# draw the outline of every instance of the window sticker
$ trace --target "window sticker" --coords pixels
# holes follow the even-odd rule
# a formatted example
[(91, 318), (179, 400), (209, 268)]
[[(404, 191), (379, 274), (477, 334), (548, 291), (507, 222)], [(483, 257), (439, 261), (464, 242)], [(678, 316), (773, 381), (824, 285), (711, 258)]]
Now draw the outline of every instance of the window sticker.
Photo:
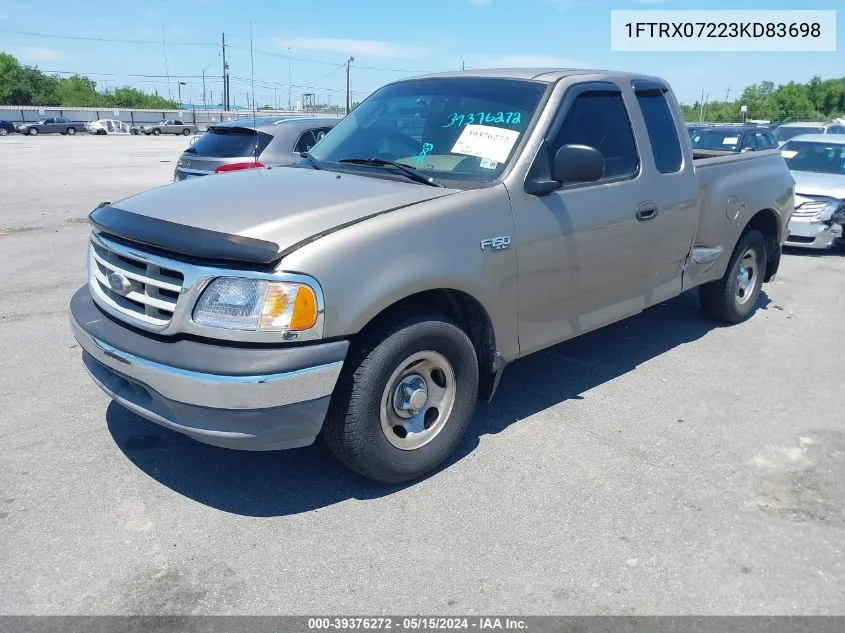
[(498, 162), (485, 158), (480, 160), (480, 167), (486, 169), (496, 169)]
[(466, 126), (452, 148), (451, 153), (462, 154), (486, 159), (498, 162), (505, 162), (519, 135), (518, 131), (489, 126), (471, 124)]
[(725, 137), (722, 144), (727, 145), (732, 145), (738, 143), (739, 139), (739, 137)]

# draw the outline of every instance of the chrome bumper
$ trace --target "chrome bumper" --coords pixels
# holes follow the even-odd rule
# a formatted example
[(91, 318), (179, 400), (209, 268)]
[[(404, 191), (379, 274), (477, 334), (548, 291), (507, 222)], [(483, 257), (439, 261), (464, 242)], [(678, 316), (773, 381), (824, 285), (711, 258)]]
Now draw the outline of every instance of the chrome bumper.
[(332, 393), (343, 363), (337, 362), (286, 373), (255, 376), (231, 376), (207, 374), (165, 366), (122, 351), (88, 334), (71, 315), (70, 322), (73, 333), (83, 350), (101, 364), (125, 376), (141, 383), (168, 399), (187, 404), (220, 409), (259, 409), (279, 407), (328, 396)]
[(83, 350), (82, 361), (95, 383), (116, 402), (139, 416), (208, 444), (242, 450), (279, 450), (310, 445), (319, 434), (348, 349), (348, 342), (318, 343), (292, 348), (247, 348), (206, 343), (201, 340), (171, 341), (138, 332), (107, 317), (93, 302), (86, 286), (72, 297), (69, 320), (72, 331)]

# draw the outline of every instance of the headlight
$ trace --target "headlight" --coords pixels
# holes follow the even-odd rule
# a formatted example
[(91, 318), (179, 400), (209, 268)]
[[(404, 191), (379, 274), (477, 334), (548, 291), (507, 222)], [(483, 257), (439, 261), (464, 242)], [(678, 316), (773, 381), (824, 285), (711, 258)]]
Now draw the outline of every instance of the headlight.
[(301, 331), (311, 329), (317, 322), (319, 310), (315, 290), (306, 284), (289, 282), (276, 282), (238, 278), (217, 278), (204, 290), (193, 312), (193, 322), (204, 326), (235, 330), (258, 331)]

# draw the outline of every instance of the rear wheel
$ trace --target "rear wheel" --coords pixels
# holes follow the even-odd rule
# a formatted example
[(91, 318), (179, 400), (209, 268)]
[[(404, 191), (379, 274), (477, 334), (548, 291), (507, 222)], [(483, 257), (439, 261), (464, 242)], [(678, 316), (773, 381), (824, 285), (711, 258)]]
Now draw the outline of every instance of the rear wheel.
[(35, 136), (39, 133), (37, 128), (29, 128), (27, 132), (29, 136)]
[(9, 131), (5, 128), (0, 128), (0, 136), (4, 136), (8, 135)]
[(706, 313), (714, 319), (731, 323), (737, 323), (745, 320), (755, 311), (765, 272), (767, 258), (766, 243), (761, 233), (754, 229), (748, 229), (740, 238), (732, 254), (727, 271), (721, 279), (701, 286), (699, 292), (700, 302)]
[(454, 324), (438, 316), (417, 316), (398, 321), (359, 343), (348, 358), (334, 395), (322, 433), (330, 449), (348, 467), (367, 478), (384, 483), (398, 483), (412, 480), (432, 472), (451, 454), (465, 433), (474, 409), (478, 388), (478, 365), (475, 350), (468, 336)]
[(190, 130), (186, 128), (184, 129), (183, 129), (181, 133), (183, 136), (187, 136), (190, 134)]

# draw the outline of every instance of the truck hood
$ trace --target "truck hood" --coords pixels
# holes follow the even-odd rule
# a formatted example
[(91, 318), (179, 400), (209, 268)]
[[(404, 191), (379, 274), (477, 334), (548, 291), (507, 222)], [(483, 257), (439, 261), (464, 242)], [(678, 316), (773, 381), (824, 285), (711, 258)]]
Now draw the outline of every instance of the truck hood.
[(795, 190), (797, 195), (812, 196), (823, 196), (841, 199), (845, 198), (845, 175), (827, 174), (813, 172), (791, 171), (792, 175), (795, 181)]
[[(282, 167), (270, 169), (258, 169), (203, 177), (175, 183), (144, 192), (97, 209), (91, 215), (92, 223), (99, 228), (122, 237), (182, 254), (210, 259), (236, 259), (266, 263), (276, 260), (303, 244), (326, 234), (376, 215), (458, 192), (457, 190), (322, 170)], [(247, 248), (214, 249), (225, 242), (239, 246), (254, 244), (265, 254), (250, 256)]]

